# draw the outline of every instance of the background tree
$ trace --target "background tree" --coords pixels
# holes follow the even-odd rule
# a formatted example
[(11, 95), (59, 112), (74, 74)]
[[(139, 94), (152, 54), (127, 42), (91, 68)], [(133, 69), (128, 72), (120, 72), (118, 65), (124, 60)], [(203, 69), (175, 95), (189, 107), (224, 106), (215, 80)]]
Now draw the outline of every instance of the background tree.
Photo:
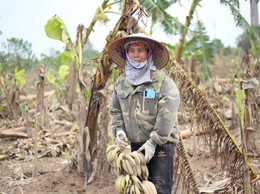
[(24, 41), (23, 39), (11, 38), (12, 39), (7, 39), (7, 41), (5, 42), (1, 42), (0, 53), (0, 61), (3, 65), (3, 70), (10, 69), (8, 70), (12, 69), (14, 70), (15, 68), (22, 69), (28, 69), (32, 67), (37, 63), (37, 59), (34, 54), (32, 50), (31, 43), (27, 42), (29, 41)]
[[(252, 48), (256, 49), (254, 50), (259, 50), (259, 40), (257, 38), (253, 37), (252, 37), (246, 32), (242, 33), (239, 37), (237, 37), (236, 41), (237, 39), (237, 44), (238, 48), (240, 48), (245, 52), (249, 52), (251, 49)], [(260, 36), (260, 26), (255, 26), (253, 27), (257, 34)]]

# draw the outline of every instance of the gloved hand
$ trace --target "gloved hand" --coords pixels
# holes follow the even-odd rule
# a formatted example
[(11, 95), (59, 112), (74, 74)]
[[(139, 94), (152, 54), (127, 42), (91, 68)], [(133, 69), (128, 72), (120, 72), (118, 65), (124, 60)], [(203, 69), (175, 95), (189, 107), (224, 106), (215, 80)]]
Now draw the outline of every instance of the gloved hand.
[(145, 159), (146, 163), (148, 163), (154, 155), (156, 147), (156, 144), (152, 143), (151, 140), (147, 140), (138, 150), (138, 151), (142, 151), (145, 150)]
[(116, 135), (115, 143), (119, 146), (121, 150), (124, 150), (125, 148), (129, 143), (129, 141), (127, 137), (126, 138), (126, 134), (125, 131), (124, 131), (120, 129), (121, 130), (117, 130)]

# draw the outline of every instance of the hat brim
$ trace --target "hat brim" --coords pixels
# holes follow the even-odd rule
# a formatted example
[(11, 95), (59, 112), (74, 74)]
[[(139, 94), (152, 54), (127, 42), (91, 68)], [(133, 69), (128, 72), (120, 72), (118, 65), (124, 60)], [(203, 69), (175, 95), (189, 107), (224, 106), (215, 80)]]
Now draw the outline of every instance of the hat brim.
[(109, 55), (113, 62), (120, 67), (124, 68), (126, 64), (126, 51), (124, 47), (125, 44), (132, 41), (143, 41), (147, 43), (151, 49), (152, 51), (153, 61), (155, 66), (159, 69), (161, 69), (167, 65), (169, 61), (170, 57), (169, 53), (165, 45), (145, 35), (135, 34), (127, 36), (118, 39), (113, 42), (109, 47)]

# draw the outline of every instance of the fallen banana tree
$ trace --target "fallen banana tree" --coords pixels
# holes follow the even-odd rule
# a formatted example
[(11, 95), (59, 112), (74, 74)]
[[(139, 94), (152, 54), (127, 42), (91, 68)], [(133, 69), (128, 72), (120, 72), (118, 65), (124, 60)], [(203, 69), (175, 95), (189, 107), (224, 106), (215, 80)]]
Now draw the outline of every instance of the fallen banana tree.
[(180, 194), (184, 193), (197, 194), (199, 193), (198, 185), (192, 169), (189, 163), (188, 157), (187, 154), (183, 140), (183, 138), (181, 137), (179, 142), (176, 147), (175, 167), (174, 174), (174, 179), (173, 190), (175, 194)]
[[(180, 91), (182, 101), (188, 106), (193, 108), (194, 112), (196, 113), (197, 121), (200, 125), (205, 133), (209, 134), (210, 140), (211, 150), (215, 155), (221, 156), (221, 161), (223, 170), (227, 170), (230, 174), (231, 180), (231, 186), (242, 185), (243, 181), (243, 160), (242, 151), (239, 145), (229, 131), (212, 106), (211, 106), (202, 92), (187, 74), (180, 64), (176, 60), (172, 59), (171, 61), (172, 67), (170, 71), (170, 75), (177, 85)], [(250, 168), (250, 177), (251, 181), (257, 177), (256, 173), (249, 162), (247, 161), (246, 165)], [(239, 188), (242, 190), (244, 188)]]

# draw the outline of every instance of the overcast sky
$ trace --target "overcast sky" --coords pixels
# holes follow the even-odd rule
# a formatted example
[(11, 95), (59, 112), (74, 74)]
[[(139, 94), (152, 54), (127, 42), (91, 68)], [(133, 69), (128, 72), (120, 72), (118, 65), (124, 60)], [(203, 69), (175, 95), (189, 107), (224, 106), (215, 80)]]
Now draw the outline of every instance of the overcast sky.
[[(21, 0), (0, 0), (0, 31), (3, 33), (0, 36), (0, 42), (6, 41), (7, 38), (21, 38), (26, 41), (32, 43), (32, 49), (38, 57), (42, 53), (49, 54), (51, 48), (62, 51), (64, 48), (64, 44), (56, 40), (50, 39), (45, 35), (44, 26), (50, 18), (56, 14), (63, 20), (68, 30), (73, 41), (75, 41), (76, 31), (78, 24), (82, 23), (86, 27), (88, 27), (97, 7), (102, 4), (103, 0)], [(211, 40), (215, 38), (221, 39), (225, 46), (236, 46), (236, 38), (242, 33), (242, 29), (236, 27), (233, 18), (228, 8), (220, 4), (219, 1), (213, 0), (202, 0), (201, 7), (197, 10), (198, 16), (204, 23)], [(101, 52), (106, 42), (105, 38), (113, 28), (119, 17), (119, 15), (108, 15), (111, 20), (107, 25), (99, 23), (95, 25), (94, 30), (95, 32), (90, 35), (90, 40), (96, 49)], [(178, 17), (183, 24), (187, 15), (192, 1), (190, 0), (182, 0), (182, 7), (178, 4), (169, 9), (168, 13), (175, 17)], [(153, 36), (157, 38), (158, 40), (170, 43), (176, 43), (180, 36), (166, 37), (158, 27)], [(249, 1), (241, 0), (241, 13), (250, 24), (250, 10)], [(196, 23), (196, 17), (193, 18), (192, 24)], [(115, 7), (113, 10), (117, 10)]]

